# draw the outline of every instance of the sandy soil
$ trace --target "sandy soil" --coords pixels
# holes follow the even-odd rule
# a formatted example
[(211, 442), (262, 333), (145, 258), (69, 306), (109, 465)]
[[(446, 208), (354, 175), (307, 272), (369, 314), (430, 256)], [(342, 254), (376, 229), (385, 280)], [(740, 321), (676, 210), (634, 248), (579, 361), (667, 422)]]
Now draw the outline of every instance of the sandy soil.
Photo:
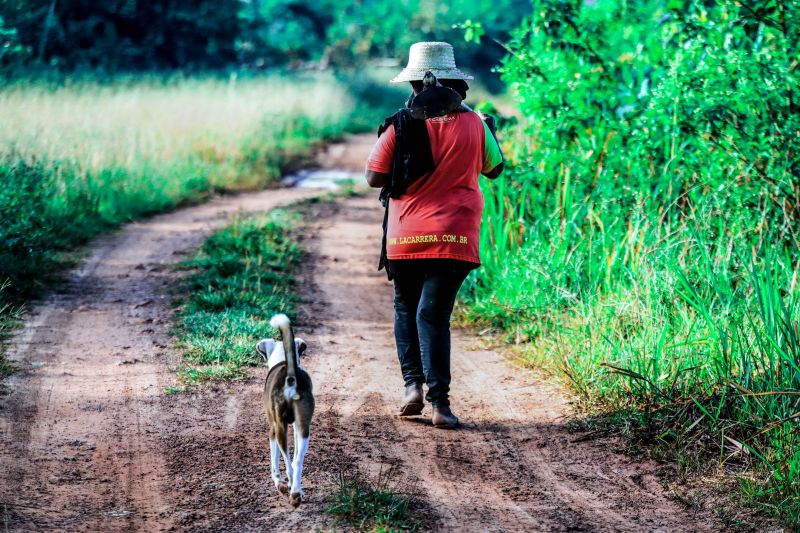
[[(8, 380), (9, 394), (0, 399), (0, 507), (8, 531), (68, 530), (73, 531), (301, 531), (335, 529), (323, 511), (332, 490), (332, 476), (343, 468), (375, 473), (396, 466), (401, 484), (416, 489), (423, 503), (420, 510), (426, 529), (453, 531), (708, 531), (722, 529), (709, 515), (689, 514), (665, 493), (656, 464), (639, 463), (616, 452), (621, 443), (611, 439), (586, 441), (564, 428), (568, 407), (559, 390), (505, 361), (502, 354), (468, 333), (454, 333), (453, 406), (464, 426), (456, 431), (435, 430), (429, 423), (429, 407), (416, 419), (394, 417), (402, 391), (391, 326), (391, 286), (376, 268), (382, 210), (373, 196), (344, 200), (332, 207), (318, 207), (303, 245), (311, 252), (301, 274), (300, 289), (305, 301), (296, 333), (310, 344), (304, 364), (314, 380), (317, 408), (304, 478), (307, 501), (295, 511), (269, 482), (266, 425), (260, 400), (264, 369), (256, 369), (250, 382), (210, 386), (190, 394), (165, 395), (178, 357), (168, 333), (171, 322), (170, 292), (181, 274), (170, 268), (234, 213), (265, 210), (315, 193), (307, 190), (274, 190), (224, 198), (131, 225), (92, 243), (88, 260), (71, 274), (65, 289), (36, 304), (12, 345), (11, 357), (23, 370)], [(328, 160), (359, 168), (372, 141), (363, 137), (346, 149), (334, 149)]]

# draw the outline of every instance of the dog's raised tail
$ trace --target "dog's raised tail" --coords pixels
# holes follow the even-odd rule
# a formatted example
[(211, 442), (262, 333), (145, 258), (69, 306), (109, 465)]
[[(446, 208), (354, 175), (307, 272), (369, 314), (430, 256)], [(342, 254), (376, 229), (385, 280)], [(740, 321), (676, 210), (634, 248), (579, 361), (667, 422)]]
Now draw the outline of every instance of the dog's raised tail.
[(293, 332), (290, 320), (286, 315), (281, 313), (272, 317), (269, 324), (280, 331), (286, 357), (287, 373), (284, 388), (284, 394), (287, 400), (299, 400), (300, 396), (297, 392), (297, 368), (298, 366), (296, 348)]

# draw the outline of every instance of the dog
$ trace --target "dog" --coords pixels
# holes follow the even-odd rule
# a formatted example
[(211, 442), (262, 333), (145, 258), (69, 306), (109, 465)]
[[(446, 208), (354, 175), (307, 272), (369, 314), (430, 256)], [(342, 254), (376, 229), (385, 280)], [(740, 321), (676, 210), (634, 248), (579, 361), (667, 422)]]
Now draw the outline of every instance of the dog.
[[(305, 352), (307, 345), (302, 339), (295, 339), (289, 318), (284, 314), (278, 314), (270, 319), (270, 324), (281, 332), (281, 344), (271, 339), (264, 339), (257, 344), (256, 350), (267, 362), (269, 369), (265, 382), (264, 395), (264, 405), (269, 424), (270, 455), (272, 480), (280, 493), (289, 495), (291, 505), (298, 507), (303, 499), (301, 480), (304, 459), (308, 449), (311, 422), (315, 406), (310, 375), (299, 365), (299, 356)], [(293, 458), (289, 462), (288, 431), (291, 424), (294, 433)], [(280, 458), (284, 461), (288, 481), (281, 477)]]

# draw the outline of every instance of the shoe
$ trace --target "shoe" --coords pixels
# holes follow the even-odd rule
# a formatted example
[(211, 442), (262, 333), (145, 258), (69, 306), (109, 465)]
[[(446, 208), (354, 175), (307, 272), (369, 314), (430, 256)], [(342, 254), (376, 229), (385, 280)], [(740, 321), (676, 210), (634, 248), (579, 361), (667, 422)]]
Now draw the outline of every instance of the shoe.
[(422, 386), (419, 382), (406, 387), (400, 410), (400, 416), (413, 416), (418, 415), (422, 412), (424, 404), (423, 403)]
[(434, 427), (444, 429), (453, 429), (459, 425), (459, 419), (452, 412), (449, 406), (447, 407), (434, 407), (433, 410), (432, 423)]

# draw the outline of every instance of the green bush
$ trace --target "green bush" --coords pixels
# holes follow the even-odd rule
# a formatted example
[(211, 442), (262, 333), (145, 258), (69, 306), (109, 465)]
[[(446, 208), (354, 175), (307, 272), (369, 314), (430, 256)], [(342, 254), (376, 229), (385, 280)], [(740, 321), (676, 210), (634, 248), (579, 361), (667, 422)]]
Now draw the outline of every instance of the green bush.
[(800, 393), (800, 346), (798, 342), (800, 263), (800, 111), (797, 106), (800, 6), (784, 2), (593, 1), (540, 1), (513, 37), (501, 71), (515, 92), (522, 119), (519, 127), (502, 132), (513, 167), (502, 181), (484, 185), (486, 208), (481, 250), (485, 266), (471, 278), (467, 315), (504, 328), (515, 341), (526, 342), (530, 358), (558, 366), (587, 406), (637, 414), (640, 423), (665, 443), (718, 442), (708, 453), (732, 454), (728, 464), (759, 466), (743, 473), (750, 496), (794, 525), (800, 523), (797, 397)]

